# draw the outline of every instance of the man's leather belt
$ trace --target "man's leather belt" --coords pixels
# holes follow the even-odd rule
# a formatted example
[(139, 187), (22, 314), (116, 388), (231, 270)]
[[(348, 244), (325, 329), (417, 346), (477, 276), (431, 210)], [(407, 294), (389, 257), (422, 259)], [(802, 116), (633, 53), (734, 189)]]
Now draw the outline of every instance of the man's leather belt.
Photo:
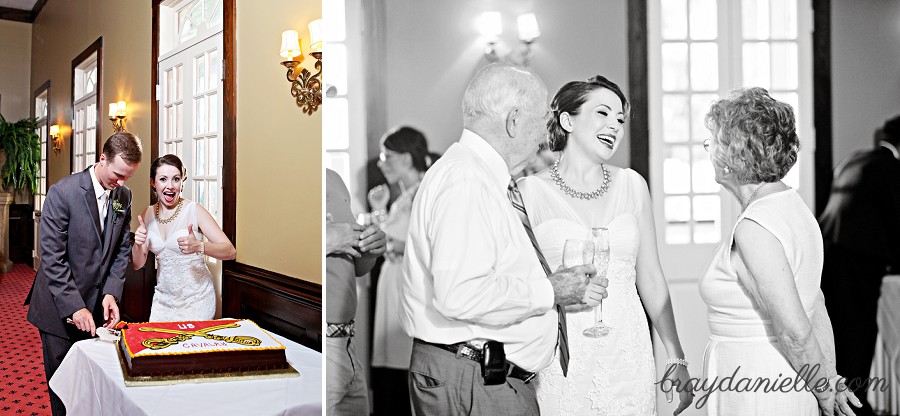
[[(441, 344), (428, 342), (421, 340), (417, 340), (425, 344), (440, 348), (456, 354), (457, 358), (462, 357), (480, 363), (482, 358), (482, 354), (480, 350), (464, 342), (452, 344)], [(507, 360), (508, 369), (507, 376), (521, 380), (527, 384), (536, 376), (536, 373), (530, 372), (525, 370), (513, 363)]]

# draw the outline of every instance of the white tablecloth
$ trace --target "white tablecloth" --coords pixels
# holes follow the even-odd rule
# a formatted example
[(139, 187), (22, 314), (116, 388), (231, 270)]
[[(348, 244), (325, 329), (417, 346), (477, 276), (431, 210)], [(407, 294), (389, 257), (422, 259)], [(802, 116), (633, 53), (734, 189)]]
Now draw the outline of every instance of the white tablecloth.
[(116, 345), (96, 338), (75, 343), (50, 381), (50, 386), (63, 401), (69, 415), (207, 415), (322, 415), (322, 357), (320, 353), (272, 333), (285, 347), (288, 362), (300, 373), (299, 377), (200, 383), (188, 383), (163, 386), (144, 386), (126, 387), (116, 351)]

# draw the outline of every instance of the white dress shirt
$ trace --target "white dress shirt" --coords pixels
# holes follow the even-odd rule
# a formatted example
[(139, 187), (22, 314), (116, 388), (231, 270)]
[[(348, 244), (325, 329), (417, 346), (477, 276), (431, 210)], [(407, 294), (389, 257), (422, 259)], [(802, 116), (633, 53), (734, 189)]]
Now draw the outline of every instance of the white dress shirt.
[(96, 165), (93, 165), (89, 170), (91, 177), (96, 198), (97, 198), (98, 210), (100, 222), (101, 233), (104, 229), (110, 191), (105, 189), (99, 182), (95, 173)]
[(511, 178), (505, 161), (483, 138), (465, 129), (458, 143), (453, 144), (425, 175), (413, 204), (403, 268), (400, 317), (403, 327), (412, 337), (435, 343), (448, 344), (480, 338), (504, 342), (507, 359), (528, 371), (541, 370), (552, 362), (556, 347), (558, 318), (554, 306), (553, 288), (542, 269), (530, 240), (507, 196), (507, 188)]

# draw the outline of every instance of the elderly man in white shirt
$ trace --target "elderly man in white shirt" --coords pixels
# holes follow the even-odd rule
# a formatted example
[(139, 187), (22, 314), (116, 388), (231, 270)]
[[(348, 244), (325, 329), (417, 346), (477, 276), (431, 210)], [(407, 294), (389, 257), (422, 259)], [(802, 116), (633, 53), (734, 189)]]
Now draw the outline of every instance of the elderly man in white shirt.
[(559, 326), (565, 327), (561, 305), (586, 304), (594, 307), (606, 294), (606, 279), (592, 279), (596, 270), (589, 264), (551, 273), (530, 234), (527, 218), (512, 177), (521, 172), (536, 153), (540, 141), (546, 137), (545, 124), (549, 114), (546, 85), (532, 73), (505, 64), (493, 64), (479, 71), (466, 89), (463, 104), (464, 130), (458, 143), (453, 144), (424, 177), (412, 209), (402, 285), (401, 324), (415, 340), (410, 365), (410, 391), (414, 413), (421, 415), (446, 414), (539, 415), (532, 378), (535, 372), (551, 364), (557, 345), (565, 369), (568, 358), (567, 341)]

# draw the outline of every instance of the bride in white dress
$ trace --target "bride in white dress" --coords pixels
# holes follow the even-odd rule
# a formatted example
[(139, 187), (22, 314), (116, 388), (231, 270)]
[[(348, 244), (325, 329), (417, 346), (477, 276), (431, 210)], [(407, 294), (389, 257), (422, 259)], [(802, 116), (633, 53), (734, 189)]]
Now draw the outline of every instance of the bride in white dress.
[(205, 262), (205, 255), (222, 260), (235, 259), (236, 249), (206, 209), (195, 202), (180, 197), (186, 177), (181, 160), (177, 156), (169, 154), (156, 159), (151, 166), (151, 184), (157, 197), (157, 203), (149, 206), (139, 218), (139, 226), (135, 233), (135, 243), (132, 249), (132, 266), (136, 271), (145, 264), (148, 251), (153, 251), (158, 263), (157, 282), (151, 308), (150, 321), (210, 320), (215, 316), (216, 298), (212, 276)]
[[(689, 376), (676, 328), (666, 281), (659, 263), (651, 201), (646, 183), (636, 171), (606, 165), (623, 139), (627, 101), (617, 85), (599, 75), (587, 81), (574, 81), (563, 86), (553, 99), (552, 118), (548, 123), (551, 151), (562, 151), (560, 159), (547, 170), (520, 180), (519, 185), (536, 238), (551, 268), (555, 270), (561, 263), (564, 242), (568, 239), (589, 240), (592, 227), (606, 227), (609, 231), (610, 250), (608, 298), (603, 301), (603, 322), (614, 329), (603, 338), (588, 338), (581, 332), (595, 323), (594, 309), (567, 309), (567, 323), (570, 357), (568, 376), (564, 377), (558, 361), (538, 374), (537, 395), (542, 415), (655, 415), (657, 380), (647, 316), (655, 327), (674, 367), (670, 377), (686, 387)], [(682, 389), (677, 414), (690, 405), (693, 395), (689, 389)]]

